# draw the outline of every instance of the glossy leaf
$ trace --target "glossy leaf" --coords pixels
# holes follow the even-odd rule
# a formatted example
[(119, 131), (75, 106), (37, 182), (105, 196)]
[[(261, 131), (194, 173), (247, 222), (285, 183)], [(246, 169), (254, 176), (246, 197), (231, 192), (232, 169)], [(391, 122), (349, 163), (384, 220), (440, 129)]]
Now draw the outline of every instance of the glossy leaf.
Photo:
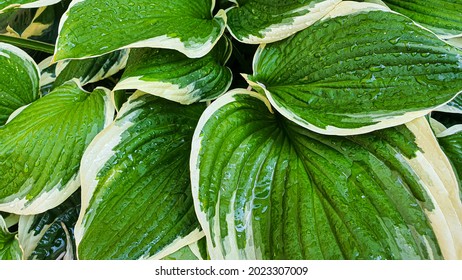
[(85, 149), (96, 134), (112, 121), (114, 110), (109, 99), (108, 90), (99, 87), (91, 94), (81, 89), (75, 81), (71, 81), (58, 88), (48, 95), (34, 102), (16, 116), (11, 122), (0, 128), (0, 211), (4, 211), (24, 215), (37, 214), (57, 206), (67, 199), (80, 185), (79, 168), (81, 158)]
[[(26, 216), (21, 216), (19, 224), (18, 237), (23, 253), (23, 258), (27, 259), (52, 260), (61, 259), (67, 254), (75, 252), (75, 245), (73, 235), (73, 230), (79, 214), (80, 208), (80, 191), (78, 191), (62, 204), (41, 214)], [(71, 237), (71, 244), (69, 244), (68, 235)], [(69, 245), (71, 248), (71, 252), (69, 252)]]
[(211, 14), (215, 3), (215, 0), (198, 0), (194, 1), (184, 0), (159, 1), (135, 0), (128, 3), (122, 0), (74, 0), (62, 20), (55, 56), (55, 61), (72, 58), (81, 58), (101, 55), (122, 48), (145, 47), (175, 49), (191, 57), (201, 57), (208, 53), (221, 36), (226, 24), (226, 16), (222, 10), (213, 18)]
[(39, 98), (39, 71), (37, 66), (34, 61), (30, 56), (20, 49), (11, 45), (0, 43), (0, 126), (5, 124), (9, 116), (17, 109), (30, 103)]
[(188, 168), (191, 138), (200, 115), (205, 107), (204, 103), (185, 106), (137, 91), (122, 107), (115, 122), (98, 135), (84, 154), (81, 168), (82, 180), (82, 210), (75, 231), (79, 259), (130, 259), (151, 258), (160, 259), (203, 237), (203, 233), (199, 231), (199, 224), (195, 216), (191, 194)]
[(403, 14), (407, 16), (438, 34), (448, 37), (452, 37), (462, 35), (462, 0), (430, 0), (432, 1), (424, 0), (383, 0), (384, 3), (393, 10)]
[(278, 41), (306, 28), (323, 17), (338, 4), (342, 0), (292, 0), (288, 1), (268, 0), (239, 0), (231, 2), (235, 2), (235, 6), (227, 10), (228, 22), (228, 28), (233, 36), (241, 42), (253, 44), (266, 43)]
[(459, 94), (458, 96), (448, 103), (447, 104), (436, 109), (435, 111), (442, 112), (451, 113), (455, 113), (462, 114), (462, 94)]
[(212, 259), (405, 259), (461, 258), (462, 205), (457, 195), (457, 182), (448, 162), (438, 145), (425, 119), (420, 118), (410, 124), (359, 136), (342, 137), (321, 135), (302, 128), (278, 114), (271, 114), (269, 102), (262, 95), (241, 90), (235, 90), (218, 99), (208, 107), (202, 116), (194, 134), (191, 157), (191, 179), (196, 211), (207, 238), (208, 251)]
[(405, 123), (423, 115), (453, 99), (462, 89), (462, 51), (449, 45), (430, 32), (421, 28), (404, 16), (381, 10), (367, 10), (350, 14), (350, 4), (343, 2), (322, 21), (283, 41), (263, 46), (258, 50), (254, 60), (254, 74), (248, 78), (253, 87), (260, 91), (264, 91), (272, 104), (281, 114), (301, 125), (318, 133), (336, 135), (350, 135), (364, 133)]
[(147, 48), (131, 50), (130, 56), (127, 67), (120, 81), (114, 89), (136, 89), (183, 104), (189, 104), (199, 101), (205, 101), (214, 99), (228, 90), (232, 80), (232, 74), (230, 69), (224, 65), (231, 54), (231, 42), (227, 39), (223, 38), (219, 42), (208, 54), (201, 58), (192, 59), (177, 51), (161, 49), (151, 49)]

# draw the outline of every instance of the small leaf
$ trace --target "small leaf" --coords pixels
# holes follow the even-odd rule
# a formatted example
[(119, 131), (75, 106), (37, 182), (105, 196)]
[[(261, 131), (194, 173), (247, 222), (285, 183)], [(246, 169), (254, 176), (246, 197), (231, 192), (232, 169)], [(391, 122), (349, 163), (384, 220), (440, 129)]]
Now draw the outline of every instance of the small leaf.
[(80, 185), (79, 170), (80, 160), (86, 147), (98, 132), (113, 119), (114, 110), (109, 99), (109, 91), (99, 87), (91, 94), (82, 90), (76, 81), (71, 81), (58, 88), (48, 95), (34, 102), (15, 117), (11, 122), (0, 128), (0, 211), (4, 211), (24, 215), (38, 214), (57, 206), (67, 199)]
[(460, 245), (462, 241), (462, 205), (457, 195), (457, 183), (448, 161), (440, 149), (425, 119), (421, 118), (407, 125), (358, 136), (342, 137), (316, 134), (297, 125), (278, 114), (271, 113), (268, 101), (262, 95), (242, 90), (234, 90), (218, 99), (208, 107), (200, 119), (194, 135), (191, 156), (191, 180), (196, 213), (207, 238), (207, 248), (212, 259), (404, 259), (461, 258)]
[(39, 70), (35, 62), (30, 56), (20, 49), (11, 45), (0, 43), (0, 126), (5, 124), (8, 118), (15, 110), (32, 102), (39, 98)]
[(0, 214), (0, 260), (21, 260), (21, 250), (15, 233), (10, 233), (4, 219)]
[(342, 0), (291, 0), (287, 1), (269, 0), (239, 0), (233, 1), (237, 5), (227, 10), (228, 24), (228, 28), (232, 35), (238, 40), (245, 43), (252, 44), (268, 43), (278, 41), (288, 37), (297, 32), (304, 29), (308, 26), (319, 20), (337, 5)]
[(230, 69), (224, 66), (229, 58), (232, 49), (231, 42), (227, 39), (223, 38), (219, 42), (208, 54), (201, 58), (194, 59), (186, 57), (184, 54), (173, 50), (155, 49), (144, 48), (131, 50), (129, 61), (120, 82), (116, 85), (115, 89), (136, 89), (174, 101), (184, 104), (189, 104), (199, 101), (205, 101), (214, 99), (228, 90), (232, 80), (232, 74)]
[(203, 237), (194, 210), (190, 187), (190, 181), (188, 165), (192, 133), (206, 104), (196, 104), (185, 106), (148, 94), (137, 92), (122, 107), (115, 122), (98, 135), (91, 144), (83, 156), (81, 169), (82, 193), (82, 210), (75, 231), (79, 259), (130, 259), (151, 258), (160, 259)]
[[(339, 5), (325, 19), (283, 41), (263, 46), (257, 51), (254, 60), (254, 75), (247, 78), (256, 90), (265, 92), (271, 103), (280, 113), (304, 127), (319, 133), (334, 135), (350, 135), (364, 133), (405, 123), (423, 115), (453, 99), (462, 89), (462, 51), (449, 45), (430, 32), (419, 27), (406, 17), (393, 13), (380, 10), (370, 10), (343, 15), (344, 9)], [(343, 6), (350, 8), (346, 1)]]
[(75, 0), (71, 3), (68, 11), (62, 20), (55, 56), (55, 61), (73, 58), (82, 58), (101, 55), (122, 48), (145, 47), (175, 49), (185, 54), (189, 57), (201, 57), (208, 53), (222, 35), (226, 24), (226, 16), (222, 10), (213, 18), (211, 14), (215, 1), (209, 0), (178, 0), (164, 1), (134, 0), (129, 3), (121, 0)]

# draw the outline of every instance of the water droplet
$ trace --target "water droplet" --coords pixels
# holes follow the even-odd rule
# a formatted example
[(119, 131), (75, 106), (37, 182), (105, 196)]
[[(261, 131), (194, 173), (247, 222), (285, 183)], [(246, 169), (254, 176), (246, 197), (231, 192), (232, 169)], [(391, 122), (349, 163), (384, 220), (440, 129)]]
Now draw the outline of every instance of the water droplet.
[(396, 45), (399, 41), (401, 38), (402, 37), (396, 37), (391, 39), (390, 38), (389, 43), (390, 43), (394, 45)]
[(385, 66), (381, 64), (382, 65), (374, 66), (373, 66), (368, 69), (372, 72), (380, 72), (384, 70), (385, 68)]

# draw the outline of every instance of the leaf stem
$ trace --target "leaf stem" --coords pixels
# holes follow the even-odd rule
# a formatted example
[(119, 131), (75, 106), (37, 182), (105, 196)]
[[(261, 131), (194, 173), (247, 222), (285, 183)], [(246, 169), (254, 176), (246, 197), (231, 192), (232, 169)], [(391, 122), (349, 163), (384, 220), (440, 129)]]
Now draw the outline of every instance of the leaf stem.
[(53, 54), (54, 52), (54, 45), (52, 44), (42, 42), (28, 39), (14, 37), (3, 35), (0, 34), (0, 42), (8, 43), (14, 45), (18, 47), (25, 48), (38, 51), (44, 52), (49, 54)]

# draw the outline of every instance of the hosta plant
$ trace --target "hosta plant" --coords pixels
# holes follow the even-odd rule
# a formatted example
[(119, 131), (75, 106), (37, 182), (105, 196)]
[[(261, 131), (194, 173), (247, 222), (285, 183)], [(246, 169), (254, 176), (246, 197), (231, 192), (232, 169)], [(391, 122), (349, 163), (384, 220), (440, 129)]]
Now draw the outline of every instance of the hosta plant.
[(413, 259), (462, 259), (462, 69), (462, 0), (405, 1), (277, 0), (121, 1), (117, 0), (29, 1), (12, 0), (0, 2), (0, 259)]

